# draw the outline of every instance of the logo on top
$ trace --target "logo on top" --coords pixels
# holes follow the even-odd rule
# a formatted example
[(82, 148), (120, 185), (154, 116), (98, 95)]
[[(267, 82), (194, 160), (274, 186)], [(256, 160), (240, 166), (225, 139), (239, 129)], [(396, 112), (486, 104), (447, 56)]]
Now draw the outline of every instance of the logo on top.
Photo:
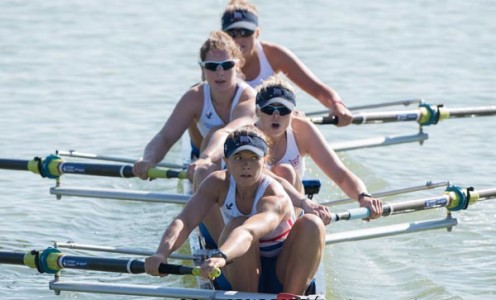
[(240, 145), (245, 144), (249, 144), (250, 142), (250, 138), (247, 136), (241, 135), (243, 136), (239, 136), (239, 143)]
[(232, 21), (238, 21), (243, 19), (243, 14), (241, 12), (237, 11), (235, 11), (232, 18)]
[(273, 91), (273, 95), (276, 96), (283, 96), (283, 92), (282, 90), (278, 88), (274, 88)]

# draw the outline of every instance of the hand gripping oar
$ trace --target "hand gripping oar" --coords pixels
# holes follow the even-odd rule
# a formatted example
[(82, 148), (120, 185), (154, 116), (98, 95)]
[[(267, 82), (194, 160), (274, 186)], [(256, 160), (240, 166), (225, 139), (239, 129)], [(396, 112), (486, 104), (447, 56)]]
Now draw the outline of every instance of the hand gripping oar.
[[(0, 251), (0, 263), (9, 264), (25, 265), (31, 268), (35, 268), (41, 273), (46, 273), (53, 274), (65, 268), (98, 271), (139, 274), (145, 273), (144, 262), (139, 260), (131, 259), (103, 258), (93, 257), (71, 256), (64, 255), (56, 248), (50, 247), (40, 252), (34, 250), (27, 253), (21, 253)], [(162, 263), (159, 267), (159, 274), (189, 275), (200, 276), (200, 267), (191, 267), (180, 265)], [(218, 277), (221, 273), (220, 269), (216, 268), (210, 275), (210, 277)]]
[[(387, 112), (366, 112), (353, 115), (352, 124), (360, 125), (360, 124), (383, 123), (413, 121), (417, 122), (423, 126), (433, 125), (444, 119), (481, 116), (491, 116), (496, 114), (496, 106), (473, 107), (465, 108), (454, 108), (450, 109), (446, 108), (441, 105), (434, 106), (432, 105), (421, 103), (418, 110), (393, 111)], [(308, 118), (315, 124), (331, 124), (335, 125), (339, 122), (336, 116), (328, 116), (324, 117), (320, 117)]]
[[(36, 174), (40, 174), (42, 177), (57, 178), (64, 174), (94, 175), (98, 176), (119, 177), (129, 178), (135, 176), (132, 171), (133, 167), (130, 165), (104, 164), (77, 163), (73, 162), (64, 162), (58, 155), (49, 155), (44, 159), (37, 157), (31, 160), (0, 159), (0, 168), (6, 169), (30, 171)], [(179, 171), (161, 168), (150, 168), (148, 171), (148, 178), (178, 178), (183, 179), (187, 178), (187, 171)]]
[[(457, 211), (463, 209), (467, 209), (468, 205), (474, 203), (479, 200), (484, 199), (496, 198), (496, 189), (492, 189), (476, 191), (472, 188), (463, 189), (455, 185), (451, 185), (446, 189), (445, 194), (441, 196), (415, 200), (401, 202), (384, 205), (382, 216), (388, 216), (392, 215), (436, 208), (445, 207), (450, 211)], [(367, 208), (357, 208), (338, 213), (332, 213), (331, 218), (331, 222), (334, 222), (342, 220), (349, 220), (369, 218), (370, 216), (370, 210)]]

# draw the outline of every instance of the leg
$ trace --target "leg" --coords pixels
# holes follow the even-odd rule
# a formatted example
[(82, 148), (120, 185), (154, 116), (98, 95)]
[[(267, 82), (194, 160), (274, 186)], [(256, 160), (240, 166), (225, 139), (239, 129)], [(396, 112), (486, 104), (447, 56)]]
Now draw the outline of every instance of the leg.
[[(258, 241), (255, 241), (247, 253), (240, 257), (236, 258), (234, 262), (225, 266), (223, 269), (224, 274), (230, 283), (233, 290), (248, 292), (258, 292), (258, 287), (260, 272), (260, 260), (259, 245)], [(246, 217), (239, 217), (234, 219), (226, 225), (222, 233), (219, 242), (220, 246), (234, 229), (242, 224), (246, 219)]]
[(323, 252), (325, 245), (325, 227), (321, 219), (315, 215), (305, 214), (296, 221), (283, 247), (278, 259), (276, 269), (277, 275), (284, 288), (284, 292), (302, 295), (316, 274)]
[[(290, 164), (285, 163), (283, 164), (279, 164), (274, 166), (271, 170), (274, 174), (285, 179), (286, 180), (298, 190), (299, 192), (304, 193), (304, 188), (301, 180), (295, 170)], [(301, 209), (295, 207), (295, 215), (298, 216), (302, 213)]]

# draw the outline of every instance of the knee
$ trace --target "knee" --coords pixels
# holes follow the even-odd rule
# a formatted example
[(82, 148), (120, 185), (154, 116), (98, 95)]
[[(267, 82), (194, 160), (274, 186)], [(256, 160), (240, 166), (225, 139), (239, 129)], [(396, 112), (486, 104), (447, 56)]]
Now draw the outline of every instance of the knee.
[(324, 238), (326, 230), (323, 222), (318, 216), (311, 214), (304, 214), (296, 220), (295, 225), (294, 223), (293, 230), (299, 231), (299, 234), (302, 234), (306, 236), (310, 236), (313, 238)]
[(299, 180), (298, 176), (294, 168), (290, 165), (286, 163), (276, 165), (272, 168), (272, 172), (278, 176), (279, 176), (285, 179), (293, 185), (295, 185)]

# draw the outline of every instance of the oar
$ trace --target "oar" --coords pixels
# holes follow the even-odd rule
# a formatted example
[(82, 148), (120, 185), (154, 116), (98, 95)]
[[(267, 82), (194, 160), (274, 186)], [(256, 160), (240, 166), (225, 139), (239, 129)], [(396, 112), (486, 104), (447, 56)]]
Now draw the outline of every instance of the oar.
[[(496, 198), (496, 189), (492, 189), (476, 191), (472, 188), (463, 189), (455, 185), (451, 185), (446, 190), (445, 194), (441, 195), (441, 196), (415, 200), (401, 202), (383, 205), (382, 217), (398, 214), (430, 209), (444, 207), (451, 211), (457, 211), (462, 209), (466, 209), (469, 205), (474, 203), (479, 200), (484, 199)], [(370, 210), (367, 208), (355, 208), (343, 212), (331, 214), (331, 222), (336, 222), (342, 220), (349, 220), (369, 218), (370, 216)]]
[[(358, 125), (363, 124), (396, 122), (415, 121), (424, 126), (437, 124), (439, 121), (450, 118), (457, 118), (481, 116), (491, 116), (496, 114), (496, 106), (471, 107), (465, 108), (454, 108), (450, 109), (446, 108), (441, 105), (435, 106), (425, 104), (421, 104), (417, 110), (396, 111), (384, 112), (365, 112), (353, 115), (352, 123)], [(310, 118), (310, 121), (316, 124), (337, 124), (338, 120), (336, 116), (328, 116), (324, 117), (318, 117)]]
[[(437, 182), (427, 181), (426, 184), (398, 189), (392, 190), (373, 193), (372, 194), (374, 197), (379, 198), (396, 195), (419, 191), (423, 190), (432, 189), (440, 187), (444, 187), (449, 186), (450, 182), (446, 181)], [(336, 200), (330, 201), (320, 202), (321, 205), (331, 206), (332, 205), (338, 205), (350, 203), (357, 201), (348, 197), (343, 199)]]
[[(72, 242), (55, 242), (54, 245), (55, 248), (66, 248), (84, 250), (105, 252), (135, 255), (151, 256), (154, 255), (155, 251), (149, 250), (145, 250), (133, 248), (118, 247), (104, 246), (84, 244), (80, 244)], [(198, 258), (193, 255), (187, 255), (176, 253), (171, 253), (168, 257), (172, 259), (189, 260), (194, 260)]]
[[(108, 199), (119, 200), (126, 200), (148, 202), (164, 203), (185, 204), (191, 197), (190, 195), (171, 193), (154, 192), (150, 191), (128, 190), (107, 189), (95, 188), (58, 187), (50, 187), (50, 194), (56, 195), (58, 197), (67, 196)], [(435, 188), (448, 185), (449, 182), (439, 182), (433, 183), (429, 181), (424, 185), (415, 186), (399, 189), (374, 193), (372, 194), (376, 197), (381, 197), (401, 194)], [(322, 202), (321, 205), (338, 205), (352, 202), (356, 200), (349, 199)], [(308, 187), (305, 185), (305, 191), (308, 195)]]
[[(61, 156), (91, 159), (109, 161), (118, 162), (129, 163), (133, 163), (137, 160), (135, 159), (124, 158), (120, 157), (106, 156), (95, 154), (78, 152), (74, 150), (65, 151), (57, 150), (56, 154)], [(155, 165), (158, 167), (170, 168), (181, 169), (185, 169), (187, 165), (182, 165), (171, 163), (162, 162)]]
[[(42, 177), (57, 178), (64, 174), (94, 175), (98, 176), (121, 177), (128, 178), (135, 177), (132, 171), (133, 167), (129, 165), (103, 164), (78, 163), (72, 162), (64, 162), (59, 156), (51, 155), (44, 159), (36, 157), (32, 160), (0, 159), (0, 168), (6, 169), (30, 171), (36, 174), (40, 174)], [(148, 171), (148, 178), (178, 178), (183, 179), (187, 178), (187, 172), (160, 168), (150, 168)]]
[[(62, 254), (58, 249), (50, 247), (40, 252), (34, 250), (30, 252), (23, 253), (0, 251), (0, 263), (8, 264), (25, 265), (31, 268), (35, 268), (41, 273), (46, 273), (53, 274), (65, 268), (74, 269), (82, 269), (86, 270), (125, 273), (140, 274), (145, 272), (145, 266), (143, 261), (132, 259), (102, 258), (96, 257), (70, 256)], [(200, 276), (200, 267), (191, 267), (180, 265), (162, 263), (159, 267), (159, 273), (163, 274), (186, 275)], [(216, 268), (210, 275), (212, 277), (218, 277), (221, 273), (220, 269)]]
[[(347, 107), (351, 111), (356, 110), (371, 109), (385, 107), (401, 105), (407, 106), (411, 104), (423, 103), (423, 99), (412, 99), (410, 100), (404, 100), (389, 102), (384, 102), (380, 103), (372, 104), (357, 106), (353, 106)], [(317, 115), (328, 114), (330, 110), (325, 110), (317, 111), (313, 112), (305, 113), (306, 116), (313, 116)]]

